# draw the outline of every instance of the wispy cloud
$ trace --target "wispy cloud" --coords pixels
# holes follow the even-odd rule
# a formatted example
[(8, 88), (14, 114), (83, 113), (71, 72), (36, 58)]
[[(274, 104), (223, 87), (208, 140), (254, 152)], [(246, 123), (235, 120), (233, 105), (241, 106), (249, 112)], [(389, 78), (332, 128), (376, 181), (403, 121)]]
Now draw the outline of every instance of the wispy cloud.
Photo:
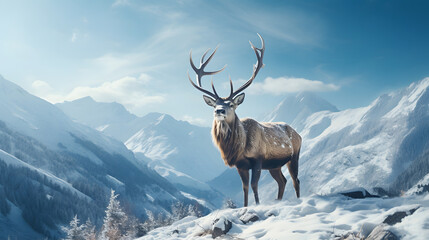
[(47, 82), (39, 80), (34, 80), (32, 84), (32, 89), (35, 94), (40, 96), (41, 95), (45, 95), (50, 94), (53, 90), (53, 89)]
[(97, 101), (102, 102), (117, 102), (122, 104), (131, 111), (136, 110), (150, 104), (156, 103), (157, 104), (165, 101), (165, 95), (161, 93), (154, 93), (147, 90), (148, 85), (152, 79), (148, 74), (142, 74), (137, 77), (127, 76), (111, 82), (105, 82), (98, 86), (80, 86), (73, 89), (70, 93), (63, 95), (58, 95), (48, 83), (38, 80), (33, 82), (32, 87), (35, 94), (53, 103), (76, 100), (83, 97), (90, 96)]
[(115, 0), (113, 4), (112, 3), (112, 7), (124, 6), (125, 5), (130, 5), (130, 2), (127, 0)]
[(76, 42), (77, 38), (77, 34), (78, 36), (77, 32), (73, 32), (72, 35), (71, 39), (69, 40), (72, 42)]
[(149, 93), (146, 88), (147, 84), (151, 79), (149, 75), (143, 74), (138, 77), (132, 77), (128, 76), (111, 82), (105, 82), (98, 86), (92, 87), (84, 86), (76, 87), (67, 95), (66, 100), (73, 100), (87, 96), (91, 96), (96, 100), (102, 102), (118, 102), (131, 109), (139, 108), (145, 105), (153, 103), (162, 103), (166, 98), (161, 94), (157, 94)]
[(320, 92), (335, 91), (340, 89), (340, 86), (334, 84), (326, 83), (316, 80), (310, 80), (303, 78), (286, 77), (282, 77), (276, 78), (268, 77), (261, 83), (253, 83), (249, 88), (249, 93), (254, 94), (268, 94), (279, 95), (287, 93), (300, 92), (306, 91), (311, 92)]
[(193, 117), (189, 115), (184, 115), (182, 118), (182, 120), (186, 121), (194, 125), (205, 127), (206, 127), (210, 126), (211, 122), (209, 119), (206, 119), (197, 117)]
[(320, 46), (324, 35), (323, 21), (315, 16), (295, 9), (260, 9), (243, 5), (239, 8), (234, 4), (231, 3), (229, 8), (231, 12), (231, 16), (234, 16), (242, 26), (242, 29), (246, 29), (247, 32), (252, 32), (257, 31), (263, 34), (267, 34), (287, 42), (295, 44), (313, 46)]

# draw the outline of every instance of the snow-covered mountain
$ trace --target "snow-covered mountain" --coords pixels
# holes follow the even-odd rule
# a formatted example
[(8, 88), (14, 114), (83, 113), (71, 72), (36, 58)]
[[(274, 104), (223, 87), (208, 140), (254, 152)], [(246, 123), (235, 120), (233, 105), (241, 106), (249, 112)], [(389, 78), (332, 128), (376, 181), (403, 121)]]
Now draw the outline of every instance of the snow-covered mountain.
[[(133, 151), (136, 157), (141, 160), (141, 164), (147, 164), (161, 175), (166, 178), (182, 191), (195, 195), (206, 200), (212, 199), (212, 204), (219, 205), (221, 198), (206, 182), (216, 177), (226, 169), (218, 151), (212, 143), (209, 128), (196, 126), (184, 121), (180, 121), (167, 114), (151, 113), (142, 117), (138, 117), (126, 111), (124, 107), (117, 103), (99, 103), (87, 97), (73, 101), (57, 104), (58, 107), (75, 120), (81, 123), (86, 124), (106, 134), (123, 141), (128, 148)], [(94, 111), (99, 116), (94, 116)]]
[(324, 111), (337, 112), (338, 110), (336, 107), (324, 99), (315, 94), (308, 92), (302, 92), (295, 95), (289, 95), (276, 106), (263, 120), (267, 122), (286, 122), (300, 132), (304, 126), (303, 123), (310, 115), (317, 112)]
[[(395, 184), (396, 187), (411, 186), (426, 175), (429, 170), (428, 158), (421, 157), (429, 152), (429, 77), (398, 91), (382, 95), (366, 107), (335, 112), (331, 111), (322, 111), (312, 114), (303, 121), (303, 130), (299, 132), (303, 138), (303, 144), (301, 152), (299, 174), (301, 182), (301, 191), (304, 196), (312, 193), (323, 194), (328, 194), (357, 187), (363, 187), (369, 190), (380, 187), (391, 193), (397, 193), (408, 189), (397, 189), (391, 184), (406, 171), (419, 175), (413, 179), (405, 178), (401, 181), (414, 181), (409, 183)], [(265, 175), (262, 180), (262, 198), (271, 199), (276, 195), (277, 187), (269, 175)], [(286, 188), (286, 196), (295, 197), (290, 183)], [(289, 179), (288, 172), (284, 170), (285, 176)], [(421, 163), (415, 167), (412, 162)]]
[[(428, 90), (429, 80), (425, 79), (399, 91), (381, 96), (367, 107), (338, 111), (336, 107), (314, 94), (302, 93), (285, 98), (265, 119), (271, 121), (286, 121), (297, 129), (304, 138), (300, 162), (300, 176), (303, 194), (317, 193), (326, 194), (357, 187), (364, 187), (370, 190), (376, 187), (381, 187), (393, 194), (407, 189), (421, 179), (427, 171), (427, 167), (421, 167), (428, 161), (421, 155), (428, 154)], [(196, 131), (197, 127), (178, 121), (167, 115), (153, 113), (146, 116), (140, 129), (126, 141), (126, 145), (136, 153), (151, 159), (150, 165), (162, 175), (179, 184), (199, 186), (204, 189), (199, 183), (214, 178), (209, 184), (217, 190), (227, 187), (222, 192), (228, 196), (238, 200), (242, 199), (240, 183), (230, 184), (227, 183), (239, 179), (234, 169), (225, 169), (217, 151), (212, 145), (208, 128), (201, 128), (201, 131)], [(261, 199), (271, 199), (276, 195), (277, 187), (270, 175), (265, 173), (261, 179)], [(205, 179), (198, 175), (200, 169), (216, 169), (218, 168), (206, 164), (218, 164), (219, 170), (216, 178), (203, 172)], [(286, 197), (293, 197), (291, 184), (288, 183)], [(414, 180), (404, 183), (404, 177), (412, 175)], [(214, 159), (197, 160), (194, 156), (203, 156)], [(97, 125), (106, 125), (106, 121)], [(285, 176), (289, 179), (286, 169)], [(195, 168), (187, 166), (200, 166)], [(417, 170), (421, 173), (415, 174)]]
[(210, 129), (192, 125), (184, 121), (178, 121), (169, 115), (164, 114), (153, 113), (145, 116), (154, 120), (134, 134), (131, 138), (126, 141), (125, 145), (135, 153), (140, 153), (153, 160), (149, 165), (156, 169), (164, 169), (157, 172), (166, 171), (173, 169), (179, 171), (201, 181), (207, 181), (215, 177), (226, 168), (217, 150), (211, 142)]
[(33, 229), (47, 236), (57, 235), (56, 226), (66, 223), (77, 213), (82, 219), (91, 218), (96, 224), (101, 222), (105, 205), (111, 188), (115, 189), (137, 217), (144, 215), (146, 209), (155, 210), (169, 209), (172, 202), (178, 200), (191, 201), (185, 197), (170, 183), (152, 170), (141, 164), (127, 148), (119, 141), (105, 135), (91, 128), (72, 121), (59, 109), (53, 105), (28, 93), (18, 86), (0, 77), (0, 203), (4, 208), (5, 221), (0, 221), (9, 224), (17, 221), (9, 218), (7, 209), (12, 209), (15, 213), (20, 210), (24, 219)]
[(115, 102), (109, 103), (103, 103), (94, 101), (90, 96), (72, 101), (68, 101), (56, 104), (59, 108), (71, 118), (76, 121), (96, 129), (123, 142), (127, 140), (139, 130), (145, 121), (132, 114), (125, 109), (123, 105)]

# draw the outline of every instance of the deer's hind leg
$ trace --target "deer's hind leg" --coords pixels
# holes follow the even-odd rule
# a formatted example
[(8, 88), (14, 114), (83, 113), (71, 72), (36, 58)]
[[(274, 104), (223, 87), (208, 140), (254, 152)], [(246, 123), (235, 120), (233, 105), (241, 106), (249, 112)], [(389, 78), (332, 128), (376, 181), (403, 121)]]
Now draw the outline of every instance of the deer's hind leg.
[(301, 197), (300, 196), (300, 182), (298, 178), (298, 169), (299, 151), (298, 154), (293, 156), (292, 160), (287, 163), (287, 165), (290, 175), (292, 179), (294, 188), (296, 193), (297, 198)]
[(280, 167), (275, 169), (270, 169), (269, 171), (271, 175), (275, 180), (278, 184), (278, 196), (277, 200), (281, 200), (283, 196), (287, 180), (286, 179), (283, 174)]

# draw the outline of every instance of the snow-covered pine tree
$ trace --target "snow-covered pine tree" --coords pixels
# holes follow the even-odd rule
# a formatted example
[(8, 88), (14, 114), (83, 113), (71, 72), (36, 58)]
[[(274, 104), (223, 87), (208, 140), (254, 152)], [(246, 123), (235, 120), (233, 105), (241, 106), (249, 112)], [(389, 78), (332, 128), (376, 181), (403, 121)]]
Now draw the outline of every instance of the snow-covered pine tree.
[(230, 198), (228, 198), (224, 200), (223, 207), (224, 209), (228, 208), (232, 208), (233, 209), (237, 208), (237, 206), (235, 202)]
[(197, 204), (189, 204), (188, 207), (188, 216), (202, 217), (202, 213), (199, 208)]
[(66, 234), (67, 235), (65, 239), (66, 240), (87, 240), (84, 238), (83, 231), (83, 225), (79, 225), (79, 221), (80, 222), (76, 214), (73, 219), (71, 221), (69, 225), (69, 227), (63, 227), (62, 229)]
[(96, 232), (94, 224), (93, 224), (89, 218), (88, 218), (86, 222), (83, 226), (83, 235), (85, 240), (96, 240)]
[(128, 236), (129, 230), (127, 225), (128, 217), (125, 213), (120, 206), (120, 202), (117, 199), (118, 196), (112, 188), (109, 204), (106, 210), (106, 214), (102, 228), (100, 239), (103, 240), (114, 240), (127, 239), (133, 236)]
[(173, 204), (171, 208), (172, 210), (172, 217), (171, 215), (173, 222), (176, 221), (177, 221), (189, 215), (187, 206), (183, 203), (183, 202), (179, 201), (174, 204)]

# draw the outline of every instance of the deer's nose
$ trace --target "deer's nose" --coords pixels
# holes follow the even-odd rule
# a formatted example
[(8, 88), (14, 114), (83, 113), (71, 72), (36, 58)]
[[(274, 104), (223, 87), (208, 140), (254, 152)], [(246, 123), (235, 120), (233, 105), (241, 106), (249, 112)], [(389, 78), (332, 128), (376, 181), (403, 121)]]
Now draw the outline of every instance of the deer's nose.
[(217, 109), (215, 110), (216, 114), (225, 114), (225, 110), (223, 109)]

